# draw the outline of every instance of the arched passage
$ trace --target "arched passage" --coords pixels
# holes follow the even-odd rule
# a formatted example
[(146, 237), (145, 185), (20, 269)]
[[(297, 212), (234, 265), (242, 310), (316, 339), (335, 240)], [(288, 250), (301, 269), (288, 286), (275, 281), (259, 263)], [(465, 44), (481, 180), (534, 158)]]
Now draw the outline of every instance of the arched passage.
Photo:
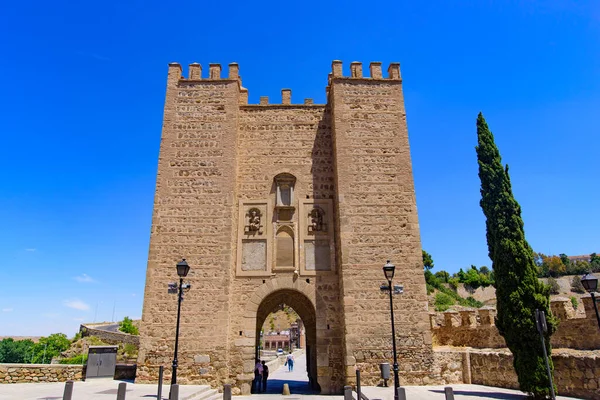
[(317, 363), (316, 312), (315, 307), (311, 300), (303, 293), (295, 289), (286, 289), (274, 290), (264, 298), (258, 307), (256, 318), (256, 343), (255, 348), (258, 348), (260, 339), (260, 331), (265, 321), (271, 312), (276, 311), (281, 304), (287, 305), (294, 309), (303, 322), (306, 332), (306, 348), (305, 346), (307, 366), (308, 388), (315, 390), (319, 389), (317, 378)]

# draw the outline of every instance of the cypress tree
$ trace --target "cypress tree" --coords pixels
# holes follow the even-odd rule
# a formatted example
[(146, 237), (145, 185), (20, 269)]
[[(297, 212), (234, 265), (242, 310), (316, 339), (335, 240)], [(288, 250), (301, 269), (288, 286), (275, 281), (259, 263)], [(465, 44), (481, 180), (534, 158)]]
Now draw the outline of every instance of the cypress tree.
[[(489, 256), (493, 263), (497, 302), (497, 310), (496, 325), (513, 355), (513, 362), (521, 390), (532, 395), (535, 399), (546, 398), (550, 394), (548, 377), (540, 338), (535, 323), (535, 309), (543, 310), (547, 317), (548, 331), (545, 336), (546, 349), (549, 357), (551, 353), (550, 337), (556, 328), (556, 321), (549, 312), (549, 288), (537, 279), (537, 268), (534, 262), (533, 251), (525, 239), (521, 209), (513, 195), (507, 166), (503, 168), (499, 151), (482, 113), (478, 114), (477, 124), (478, 146), (476, 147), (481, 185), (481, 196), (480, 205), (486, 217), (486, 232)], [(552, 359), (549, 366), (553, 370)]]

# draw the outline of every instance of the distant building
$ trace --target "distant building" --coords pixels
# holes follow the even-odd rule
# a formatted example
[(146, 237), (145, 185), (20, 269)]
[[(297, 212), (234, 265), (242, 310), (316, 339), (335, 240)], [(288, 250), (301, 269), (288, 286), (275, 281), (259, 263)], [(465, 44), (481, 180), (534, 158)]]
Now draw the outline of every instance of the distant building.
[(568, 256), (568, 258), (572, 263), (574, 262), (581, 261), (590, 262), (591, 260), (591, 255), (589, 254), (585, 254), (587, 255)]

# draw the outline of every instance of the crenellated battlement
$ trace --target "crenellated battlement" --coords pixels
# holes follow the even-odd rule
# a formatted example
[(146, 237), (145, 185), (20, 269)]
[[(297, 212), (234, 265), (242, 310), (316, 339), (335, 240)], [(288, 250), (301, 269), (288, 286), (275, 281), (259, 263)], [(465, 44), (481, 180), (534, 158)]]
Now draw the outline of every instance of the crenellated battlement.
[[(430, 312), (430, 324), (435, 343), (439, 345), (466, 346), (477, 348), (497, 348), (506, 347), (504, 340), (500, 335), (494, 323), (497, 312), (495, 308), (485, 307), (480, 309), (439, 312)], [(550, 305), (551, 313), (560, 321), (557, 331), (551, 338), (552, 346), (558, 348), (595, 349), (600, 347), (600, 331), (598, 331), (597, 322), (592, 300), (590, 296), (581, 297), (585, 313), (577, 313), (569, 298), (556, 298), (551, 300)]]
[(371, 62), (369, 65), (369, 77), (363, 75), (363, 66), (361, 62), (355, 61), (350, 63), (350, 76), (346, 78), (343, 74), (343, 62), (339, 60), (334, 60), (332, 63), (332, 72), (329, 76), (329, 83), (330, 85), (332, 80), (340, 78), (353, 79), (386, 80), (401, 81), (400, 64), (396, 62), (390, 63), (387, 70), (387, 77), (383, 77), (382, 68), (382, 62)]
[[(303, 103), (292, 104), (291, 96), (292, 94), (291, 89), (282, 89), (281, 93), (282, 95), (280, 103), (270, 103), (267, 96), (261, 96), (258, 104), (248, 104), (248, 90), (242, 86), (241, 77), (239, 73), (239, 65), (235, 62), (228, 64), (228, 77), (222, 76), (222, 66), (218, 63), (209, 63), (209, 67), (207, 72), (207, 76), (203, 76), (203, 72), (202, 65), (196, 62), (189, 65), (187, 79), (182, 73), (182, 66), (178, 63), (169, 63), (169, 67), (168, 80), (173, 84), (185, 82), (238, 81), (240, 92), (239, 105), (278, 106), (311, 106), (315, 105), (312, 98), (308, 98), (304, 99)], [(329, 98), (330, 87), (333, 81), (337, 79), (347, 79), (373, 81), (379, 80), (386, 81), (394, 81), (401, 82), (400, 63), (390, 63), (387, 70), (387, 77), (382, 76), (382, 62), (371, 62), (369, 65), (369, 72), (370, 76), (363, 76), (363, 63), (356, 61), (350, 62), (350, 77), (345, 77), (343, 73), (343, 62), (335, 59), (332, 63), (332, 72), (328, 74), (328, 84), (326, 88), (326, 94)]]
[(202, 65), (196, 62), (189, 65), (188, 74), (187, 78), (182, 75), (182, 68), (180, 64), (176, 62), (169, 63), (169, 76), (173, 75), (175, 77), (179, 80), (187, 81), (214, 80), (237, 80), (241, 83), (241, 78), (239, 75), (239, 67), (237, 63), (230, 63), (228, 67), (228, 75), (226, 78), (221, 76), (222, 69), (221, 64), (215, 63), (209, 63), (208, 76), (204, 78), (202, 76)]

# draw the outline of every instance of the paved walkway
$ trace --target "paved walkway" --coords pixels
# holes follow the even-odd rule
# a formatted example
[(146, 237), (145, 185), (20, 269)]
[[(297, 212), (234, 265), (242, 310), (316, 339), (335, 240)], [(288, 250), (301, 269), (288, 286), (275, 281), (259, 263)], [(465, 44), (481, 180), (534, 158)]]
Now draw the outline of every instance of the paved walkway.
[(289, 371), (287, 366), (282, 366), (274, 371), (270, 371), (269, 377), (267, 383), (267, 392), (260, 395), (267, 394), (282, 394), (284, 383), (288, 383), (290, 389), (290, 393), (295, 394), (315, 394), (315, 392), (311, 391), (309, 386), (306, 365), (306, 354), (296, 355), (294, 364), (293, 371)]
[[(310, 391), (306, 369), (306, 359), (304, 355), (299, 355), (296, 359), (293, 372), (288, 371), (288, 366), (282, 366), (275, 371), (271, 371), (267, 385), (267, 392), (248, 396), (234, 396), (233, 400), (344, 400), (342, 395), (333, 396), (319, 395)], [(0, 400), (61, 400), (64, 389), (64, 383), (25, 383), (21, 384), (0, 384)], [(457, 384), (453, 386), (455, 400), (492, 399), (504, 399), (509, 400), (526, 399), (525, 395), (521, 392), (514, 390), (476, 385)], [(119, 381), (101, 379), (74, 383), (73, 400), (115, 400)], [(444, 386), (404, 386), (407, 400), (445, 400)], [(126, 400), (139, 399), (156, 399), (157, 385), (127, 383)], [(180, 400), (197, 399), (212, 397), (210, 392), (214, 392), (206, 386), (194, 385), (181, 385), (180, 390)], [(370, 399), (393, 400), (393, 387), (362, 387), (362, 392)], [(284, 382), (289, 384), (291, 395), (287, 396), (281, 395)], [(167, 398), (170, 386), (164, 385), (162, 394), (163, 400)], [(558, 396), (556, 400), (567, 400), (573, 398)]]
[[(248, 396), (235, 396), (233, 400), (292, 400), (296, 399), (309, 400), (343, 400), (343, 396), (333, 396), (319, 395), (310, 391), (306, 369), (306, 358), (304, 354), (296, 358), (293, 372), (288, 372), (288, 366), (283, 366), (275, 371), (271, 371), (267, 384), (267, 392)], [(425, 386), (404, 386), (407, 400), (445, 400), (444, 387), (452, 386), (455, 400), (492, 399), (504, 399), (508, 400), (527, 399), (526, 395), (519, 391), (515, 390), (477, 385), (457, 384), (453, 385)], [(378, 387), (368, 386), (362, 388), (362, 392), (370, 399), (393, 400), (393, 387)], [(291, 395), (282, 396), (283, 383), (288, 383)], [(569, 397), (557, 396), (557, 400), (575, 399)], [(356, 392), (353, 397), (356, 398)]]
[[(0, 400), (61, 400), (63, 397), (65, 382), (61, 383), (30, 383), (8, 384), (0, 384)], [(74, 383), (73, 395), (72, 400), (112, 400), (116, 399), (118, 386), (121, 381), (106, 379), (94, 379), (96, 380), (78, 381)], [(139, 384), (127, 383), (126, 400), (141, 399), (148, 400), (157, 398), (157, 384)], [(205, 392), (207, 395), (210, 390), (209, 386), (195, 385), (180, 385), (180, 400), (192, 399), (201, 397)], [(169, 394), (169, 385), (164, 385), (162, 392), (163, 399), (167, 399)]]

